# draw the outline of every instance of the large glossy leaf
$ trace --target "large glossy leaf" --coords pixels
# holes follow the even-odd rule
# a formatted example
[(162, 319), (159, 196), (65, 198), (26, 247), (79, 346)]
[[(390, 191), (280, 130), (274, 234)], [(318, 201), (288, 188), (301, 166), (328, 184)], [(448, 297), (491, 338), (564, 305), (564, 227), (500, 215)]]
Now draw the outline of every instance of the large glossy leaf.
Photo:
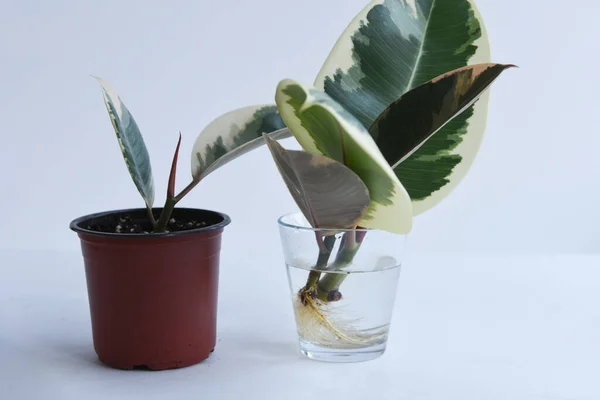
[[(464, 67), (447, 73), (408, 92), (386, 109), (375, 121), (369, 130), (387, 161), (394, 168), (398, 166), (415, 152), (422, 145), (449, 122), (467, 108), (471, 106), (500, 75), (503, 71), (514, 66), (488, 63)], [(409, 182), (407, 186), (416, 185), (422, 182)]]
[(350, 169), (344, 165), (330, 158), (302, 151), (292, 151), (284, 149), (277, 141), (265, 135), (266, 142), (281, 175), (292, 196), (302, 212), (313, 228), (332, 229), (350, 229), (355, 228), (366, 212), (370, 202), (368, 189), (359, 177)]
[(412, 229), (412, 206), (410, 198), (381, 153), (368, 131), (356, 118), (323, 92), (292, 80), (283, 80), (277, 88), (276, 101), (282, 117), (289, 128), (304, 150), (312, 154), (320, 154), (333, 159), (347, 166), (357, 174), (367, 186), (371, 200), (368, 212), (360, 223), (362, 227), (385, 230), (401, 234), (407, 234)]
[(272, 134), (274, 139), (282, 139), (292, 135), (286, 128), (275, 105), (259, 105), (237, 109), (219, 117), (209, 124), (198, 137), (193, 148), (191, 162), (192, 174), (195, 180), (201, 179), (218, 168), (238, 157), (264, 144), (262, 133)]
[(145, 201), (148, 208), (152, 208), (155, 194), (153, 177), (149, 154), (138, 126), (133, 117), (114, 89), (105, 81), (96, 77), (94, 78), (101, 84), (105, 103), (108, 112), (118, 140), (125, 162), (135, 185)]
[[(374, 0), (356, 16), (339, 39), (316, 79), (315, 86), (322, 89), (354, 115), (367, 127), (392, 103), (407, 92), (449, 71), (469, 65), (490, 62), (488, 36), (473, 0)], [(477, 103), (445, 126), (422, 147), (396, 169), (396, 174), (407, 188), (413, 200), (416, 215), (434, 206), (451, 192), (464, 176), (474, 161), (483, 136), (487, 115), (488, 95), (486, 92)]]

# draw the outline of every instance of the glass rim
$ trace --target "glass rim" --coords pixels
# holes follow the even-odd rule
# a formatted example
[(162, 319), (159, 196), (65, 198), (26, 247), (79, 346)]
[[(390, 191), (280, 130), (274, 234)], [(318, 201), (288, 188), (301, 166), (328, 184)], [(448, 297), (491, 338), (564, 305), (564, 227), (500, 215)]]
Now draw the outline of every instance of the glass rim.
[(295, 215), (304, 215), (300, 212), (292, 212), (281, 215), (278, 219), (278, 224), (284, 227), (303, 231), (318, 232), (342, 233), (349, 232), (371, 232), (375, 229), (367, 228), (359, 228), (349, 229), (339, 228), (341, 229), (333, 228), (314, 228), (310, 226), (302, 226), (290, 223), (284, 221), (285, 218)]

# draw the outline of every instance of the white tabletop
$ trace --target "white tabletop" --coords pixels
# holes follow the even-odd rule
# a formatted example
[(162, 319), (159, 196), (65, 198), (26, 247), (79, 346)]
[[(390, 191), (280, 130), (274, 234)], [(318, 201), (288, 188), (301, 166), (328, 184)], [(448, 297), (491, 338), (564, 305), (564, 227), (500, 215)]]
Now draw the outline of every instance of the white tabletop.
[[(297, 351), (295, 331), (285, 274), (280, 254), (259, 254), (255, 249), (253, 254), (226, 255), (222, 261), (217, 349), (208, 361), (189, 368), (162, 372), (120, 371), (102, 366), (93, 352), (83, 265), (79, 253), (0, 251), (0, 398), (5, 399), (233, 399), (241, 398), (274, 399), (321, 399), (500, 400), (600, 400), (600, 256), (466, 256), (412, 257), (403, 268), (388, 350), (382, 358), (361, 364), (327, 364), (303, 359)], [(259, 275), (271, 279), (263, 290), (257, 290)]]

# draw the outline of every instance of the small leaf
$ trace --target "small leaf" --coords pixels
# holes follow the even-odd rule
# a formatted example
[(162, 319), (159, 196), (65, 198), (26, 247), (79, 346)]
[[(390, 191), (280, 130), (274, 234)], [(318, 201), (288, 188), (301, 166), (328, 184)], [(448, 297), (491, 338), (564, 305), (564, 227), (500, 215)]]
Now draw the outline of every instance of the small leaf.
[(454, 118), (471, 106), (498, 77), (503, 71), (514, 66), (488, 63), (464, 67), (447, 73), (432, 80), (412, 90), (405, 94), (387, 108), (375, 121), (369, 130), (387, 161), (394, 168), (413, 154), (426, 141)]
[(356, 118), (323, 92), (292, 80), (283, 80), (278, 86), (276, 100), (282, 117), (304, 150), (312, 154), (324, 155), (347, 166), (359, 176), (368, 188), (371, 200), (369, 210), (360, 223), (362, 227), (384, 230), (400, 234), (407, 234), (412, 229), (412, 204), (408, 194), (381, 153), (368, 131)]
[(117, 94), (115, 90), (106, 82), (99, 78), (95, 77), (102, 87), (105, 104), (117, 137), (125, 162), (136, 187), (142, 196), (148, 208), (152, 208), (154, 200), (154, 185), (150, 158), (142, 136), (137, 124), (131, 114)]
[(167, 195), (168, 198), (175, 198), (175, 189), (176, 177), (177, 165), (182, 136), (180, 132), (178, 143), (174, 155), (170, 174), (169, 179)]
[(193, 177), (195, 181), (201, 180), (212, 172), (238, 157), (264, 144), (262, 133), (272, 134), (274, 139), (282, 139), (291, 136), (280, 116), (276, 106), (262, 105), (238, 109), (221, 116), (210, 123), (201, 133), (196, 140), (192, 153), (191, 165)]
[(302, 212), (313, 228), (332, 229), (348, 229), (355, 228), (358, 222), (364, 215), (370, 202), (368, 189), (359, 177), (351, 170), (342, 164), (322, 155), (316, 155), (301, 151), (289, 151), (285, 149), (275, 140), (265, 134), (265, 139), (277, 166), (292, 196)]

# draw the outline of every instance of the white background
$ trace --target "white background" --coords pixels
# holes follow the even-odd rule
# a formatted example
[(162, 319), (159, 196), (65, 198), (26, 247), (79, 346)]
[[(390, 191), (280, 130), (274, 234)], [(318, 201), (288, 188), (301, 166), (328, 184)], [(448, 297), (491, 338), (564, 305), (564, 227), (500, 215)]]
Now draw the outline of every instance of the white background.
[[(494, 84), (486, 137), (479, 156), (468, 177), (442, 205), (416, 219), (409, 243), (410, 256), (404, 267), (388, 355), (380, 360), (358, 366), (307, 364), (293, 354), (295, 335), (281, 258), (276, 218), (296, 209), (264, 147), (215, 172), (182, 202), (184, 206), (213, 209), (229, 214), (234, 222), (224, 232), (219, 320), (220, 343), (214, 357), (198, 367), (160, 374), (127, 373), (101, 368), (93, 355), (84, 275), (76, 235), (67, 228), (70, 220), (83, 214), (144, 204), (128, 176), (93, 73), (111, 82), (135, 116), (151, 154), (157, 190), (157, 205), (161, 204), (178, 131), (184, 133), (178, 188), (189, 181), (189, 155), (197, 134), (214, 118), (237, 107), (272, 102), (277, 82), (288, 77), (311, 83), (341, 31), (367, 0), (254, 0), (184, 1), (64, 0), (0, 1), (0, 290), (0, 398), (8, 388), (9, 398), (117, 398), (137, 394), (158, 399), (187, 394), (187, 398), (239, 398), (240, 393), (275, 399), (355, 396), (413, 400), (600, 400), (599, 293), (600, 223), (598, 70), (599, 6), (596, 1), (520, 0), (478, 0), (489, 33), (494, 61), (519, 65), (521, 69), (508, 71)], [(348, 386), (329, 388), (307, 386), (306, 375), (315, 380), (340, 379)], [(256, 292), (253, 277), (268, 279), (271, 290)]]
[[(75, 249), (79, 243), (67, 226), (71, 219), (86, 213), (144, 205), (127, 173), (97, 85), (90, 75), (102, 76), (115, 87), (138, 121), (151, 154), (157, 189), (157, 205), (162, 204), (170, 162), (179, 130), (184, 136), (179, 174), (179, 188), (189, 182), (189, 155), (196, 136), (213, 118), (238, 107), (272, 102), (278, 80), (288, 77), (311, 83), (335, 41), (350, 20), (366, 4), (366, 0), (240, 1), (116, 1), (3, 1), (0, 10), (0, 176), (0, 246), (11, 248)], [(415, 254), (435, 252), (600, 252), (599, 128), (597, 55), (600, 32), (596, 18), (600, 6), (592, 0), (581, 0), (572, 5), (556, 0), (503, 1), (479, 0), (478, 4), (490, 34), (494, 61), (519, 65), (521, 69), (508, 71), (493, 85), (487, 133), (479, 157), (467, 178), (439, 207), (416, 219), (410, 247)], [(295, 208), (265, 148), (234, 162), (206, 179), (181, 205), (227, 212), (234, 220), (227, 233), (233, 236), (258, 229), (276, 232), (275, 218)]]

